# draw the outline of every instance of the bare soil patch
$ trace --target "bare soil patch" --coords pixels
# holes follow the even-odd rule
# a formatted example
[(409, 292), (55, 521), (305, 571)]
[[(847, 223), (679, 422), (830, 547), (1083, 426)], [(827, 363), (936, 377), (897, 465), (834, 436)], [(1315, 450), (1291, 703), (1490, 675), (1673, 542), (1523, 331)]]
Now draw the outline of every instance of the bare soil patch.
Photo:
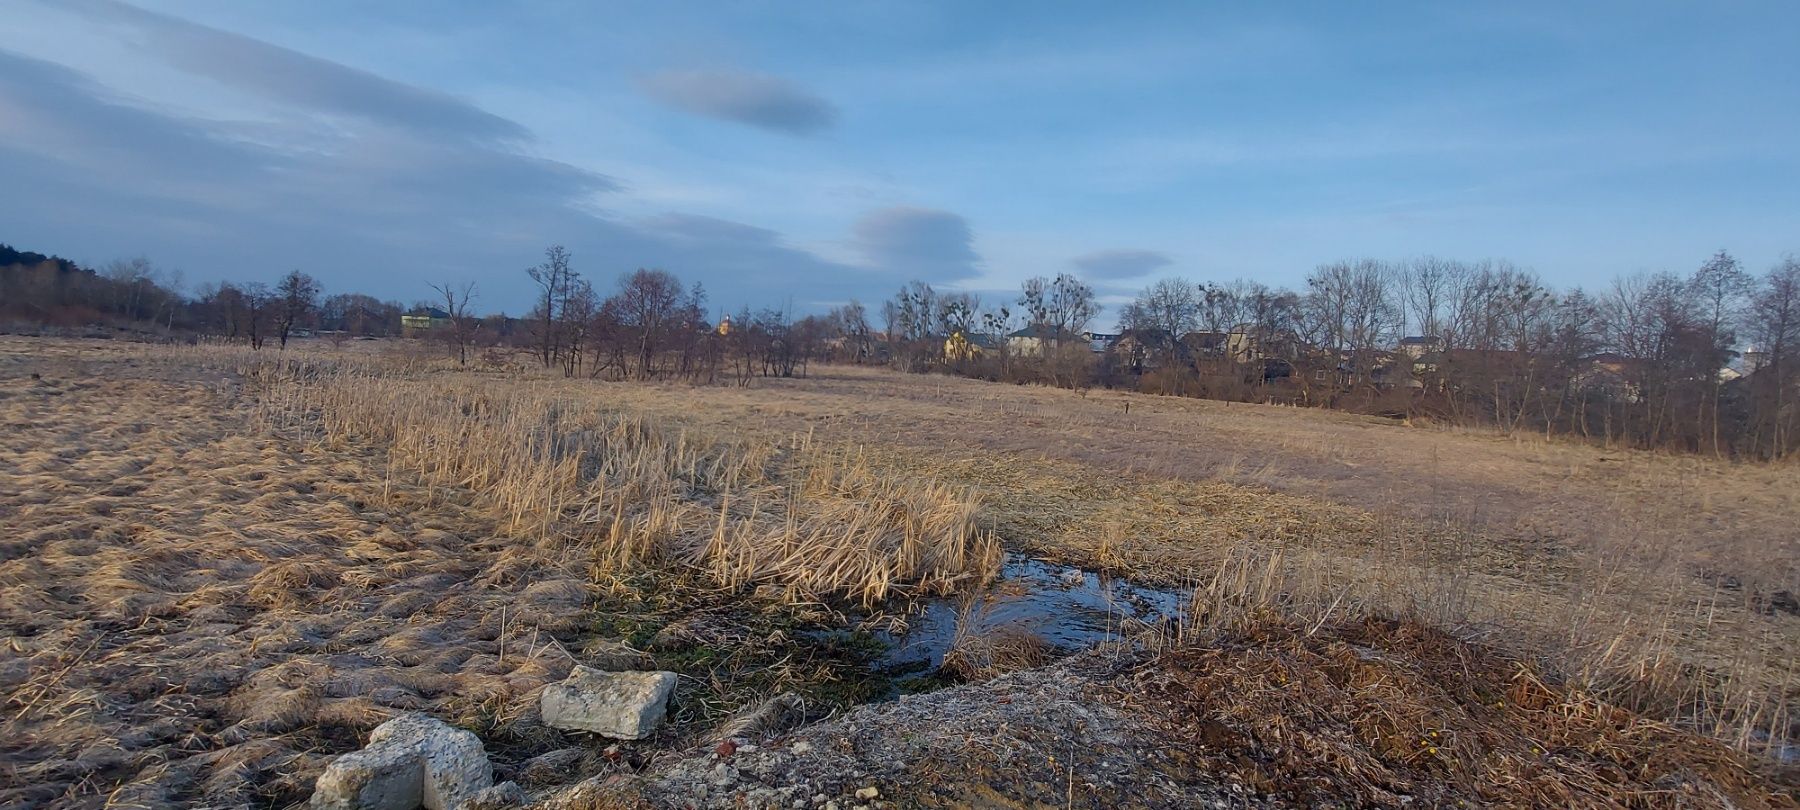
[(1546, 681), (1530, 666), (1409, 622), (1368, 621), (1305, 629), (1270, 620), (1202, 645), (1153, 655), (1114, 646), (1043, 667), (854, 711), (774, 739), (670, 754), (637, 774), (615, 769), (547, 798), (549, 808), (770, 808), (830, 806), (980, 808), (1241, 807), (1422, 807), (1793, 808), (1794, 782), (1771, 781), (1754, 758)]

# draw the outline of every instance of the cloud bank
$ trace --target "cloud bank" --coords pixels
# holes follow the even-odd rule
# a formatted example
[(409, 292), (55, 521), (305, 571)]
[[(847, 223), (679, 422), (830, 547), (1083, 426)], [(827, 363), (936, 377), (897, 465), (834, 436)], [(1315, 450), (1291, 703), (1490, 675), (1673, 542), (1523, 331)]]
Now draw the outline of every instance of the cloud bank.
[[(317, 275), (333, 291), (358, 290), (405, 301), (420, 297), (429, 283), (469, 279), (480, 281), (483, 307), (520, 311), (528, 298), (521, 272), (552, 242), (568, 246), (579, 270), (603, 288), (636, 267), (662, 267), (706, 286), (715, 307), (792, 303), (803, 308), (879, 294), (913, 276), (939, 281), (972, 275), (978, 262), (967, 222), (951, 212), (909, 208), (879, 209), (856, 224), (850, 238), (862, 261), (830, 260), (764, 227), (680, 211), (632, 218), (604, 212), (603, 200), (628, 193), (617, 178), (532, 154), (533, 132), (466, 101), (260, 41), (107, 0), (80, 0), (70, 7), (87, 23), (128, 41), (142, 55), (230, 87), (263, 103), (257, 121), (203, 114), (123, 94), (64, 64), (0, 49), (0, 172), (19, 193), (0, 195), (0, 216), (11, 242), (92, 262), (138, 254), (187, 272), (190, 280), (266, 279), (295, 266)], [(755, 125), (793, 132), (816, 131), (836, 115), (829, 104), (762, 76), (713, 84), (714, 107)], [(695, 86), (689, 75), (663, 85), (672, 92)]]

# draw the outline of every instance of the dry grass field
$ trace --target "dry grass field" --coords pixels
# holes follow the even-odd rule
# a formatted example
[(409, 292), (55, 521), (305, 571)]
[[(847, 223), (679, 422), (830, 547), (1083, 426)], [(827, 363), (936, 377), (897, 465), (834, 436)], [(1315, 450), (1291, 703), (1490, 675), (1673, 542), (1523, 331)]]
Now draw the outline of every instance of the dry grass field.
[(217, 806), (280, 803), (305, 795), (327, 756), (354, 746), (358, 734), (396, 708), (434, 709), (456, 717), (501, 704), (567, 672), (569, 656), (542, 634), (577, 622), (589, 593), (581, 570), (524, 579), (504, 564), (505, 544), (479, 531), (491, 522), (440, 491), (391, 477), (384, 459), (370, 453), (309, 451), (270, 433), (229, 375), (174, 358), (150, 359), (95, 344), (6, 341), (0, 353), (0, 510), (6, 530), (0, 546), (0, 622), (6, 636), (0, 667), (7, 705), (0, 780), (8, 806), (163, 806), (202, 802)]
[[(1649, 455), (1301, 410), (825, 368), (805, 380), (756, 380), (747, 388), (562, 380), (519, 365), (462, 371), (399, 346), (302, 347), (275, 354), (0, 337), (0, 737), (0, 804), (34, 806), (284, 805), (303, 798), (323, 764), (396, 710), (424, 710), (477, 730), (504, 766), (556, 744), (533, 715), (536, 689), (565, 675), (586, 642), (617, 628), (599, 604), (658, 613), (663, 628), (722, 643), (639, 588), (650, 569), (679, 569), (684, 589), (824, 618), (895, 604), (892, 597), (952, 594), (995, 573), (999, 542), (1047, 557), (1198, 591), (1179, 635), (1242, 634), (1254, 618), (1278, 612), (1305, 633), (1370, 613), (1399, 615), (1539, 661), (1579, 691), (1757, 752), (1792, 736), (1800, 691), (1800, 469)], [(683, 682), (684, 702), (727, 710), (747, 699), (729, 683)]]
[(1603, 690), (1625, 686), (1642, 708), (1683, 716), (1740, 745), (1791, 734), (1800, 678), (1800, 467), (1740, 464), (1412, 425), (1327, 411), (900, 375), (875, 369), (828, 368), (804, 380), (758, 380), (746, 388), (612, 385), (610, 395), (641, 409), (702, 425), (850, 443), (896, 474), (923, 474), (980, 491), (988, 518), (1008, 543), (1071, 562), (1116, 570), (1146, 581), (1200, 583), (1240, 556), (1281, 555), (1285, 590), (1330, 604), (1405, 611), (1552, 660), (1570, 678)]

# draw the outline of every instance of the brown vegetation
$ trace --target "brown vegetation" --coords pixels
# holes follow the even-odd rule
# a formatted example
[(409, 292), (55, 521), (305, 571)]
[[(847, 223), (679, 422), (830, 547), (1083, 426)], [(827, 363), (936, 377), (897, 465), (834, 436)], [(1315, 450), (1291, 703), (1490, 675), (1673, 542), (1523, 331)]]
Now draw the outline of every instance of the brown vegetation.
[(1382, 612), (1414, 612), (1552, 662), (1559, 673), (1654, 715), (1674, 718), (1748, 748), (1795, 733), (1793, 707), (1800, 705), (1800, 619), (1786, 607), (1800, 580), (1800, 469), (1508, 438), (1484, 432), (1422, 428), (1327, 411), (986, 383), (837, 366), (806, 380), (765, 381), (755, 389), (641, 385), (606, 389), (635, 407), (687, 423), (784, 433), (808, 429), (819, 442), (852, 442), (889, 477), (922, 476), (973, 487), (984, 496), (983, 516), (1008, 543), (1072, 564), (1106, 568), (1157, 584), (1207, 582), (1221, 563), (1248, 553), (1277, 559), (1278, 592), (1313, 594)]
[(379, 365), (288, 361), (251, 366), (262, 407), (279, 422), (317, 427), (306, 439), (333, 448), (361, 442), (387, 448), (390, 463), (434, 483), (468, 489), (493, 507), (507, 532), (523, 539), (555, 543), (565, 559), (588, 563), (596, 578), (631, 574), (653, 563), (672, 562), (705, 570), (717, 585), (732, 589), (773, 586), (790, 602), (849, 599), (871, 608), (898, 594), (946, 594), (961, 581), (986, 579), (998, 564), (998, 543), (975, 525), (976, 500), (928, 479), (881, 478), (853, 454), (823, 450), (805, 441), (726, 441), (659, 423), (557, 385), (496, 385), (480, 379), (414, 377), (403, 371), (384, 373)]
[[(1762, 784), (1741, 760), (1691, 741), (1652, 751), (1646, 734), (1689, 728), (1751, 752), (1794, 735), (1800, 625), (1782, 596), (1796, 592), (1796, 471), (1426, 429), (1320, 411), (991, 384), (851, 369), (746, 388), (568, 380), (503, 362), (477, 373), (416, 355), (298, 343), (279, 361), (246, 349), (147, 347), (10, 339), (0, 342), (0, 506), (9, 526), (0, 546), (0, 685), (8, 712), (0, 785), (8, 802), (61, 805), (286, 802), (302, 797), (324, 761), (396, 710), (425, 710), (477, 730), (504, 765), (566, 743), (534, 718), (534, 693), (611, 635), (685, 672), (669, 742), (699, 738), (741, 707), (850, 672), (832, 651), (783, 651), (791, 620), (741, 617), (746, 605), (874, 606), (895, 595), (948, 594), (992, 574), (999, 539), (1049, 556), (1197, 591), (1167, 664), (1175, 690), (1145, 694), (1217, 718), (1225, 690), (1269, 690), (1268, 678), (1318, 679), (1319, 691), (1257, 703), (1292, 718), (1281, 739), (1350, 735), (1335, 797), (1374, 802), (1384, 789), (1491, 801), (1513, 778), (1525, 797), (1632, 801), (1593, 787), (1616, 773), (1634, 791), (1679, 770), (1751, 807)], [(1377, 676), (1399, 679), (1430, 713), (1500, 754), (1460, 749), (1446, 765), (1390, 756), (1384, 730), (1356, 724), (1389, 691), (1362, 689)], [(964, 638), (947, 663), (974, 679), (1041, 662), (1046, 652), (1029, 638)], [(1532, 673), (1543, 693), (1481, 664), (1464, 684), (1448, 666), (1471, 637)], [(1391, 643), (1423, 661), (1334, 681), (1344, 652)], [(1460, 696), (1489, 687), (1542, 698), (1537, 708), (1490, 716)], [(1242, 716), (1231, 740), (1254, 761), (1296, 769)], [(1525, 739), (1591, 757), (1526, 763), (1515, 757)], [(868, 699), (864, 687), (843, 684), (841, 701)]]
[(691, 570), (711, 587), (761, 586), (769, 598), (873, 600), (897, 591), (941, 589), (984, 574), (995, 555), (992, 537), (972, 528), (973, 501), (928, 481), (878, 481), (851, 458), (806, 446), (716, 442), (624, 414), (500, 386), (411, 379), (404, 362), (376, 372), (300, 363), (251, 367), (248, 391), (230, 371), (252, 353), (10, 339), (0, 344), (0, 512), (8, 516), (0, 556), (0, 698), (6, 707), (0, 797), (7, 804), (70, 806), (288, 803), (304, 797), (325, 762), (395, 711), (426, 710), (478, 731), (497, 756), (530, 755), (563, 738), (535, 720), (536, 689), (565, 675), (592, 629), (596, 579), (657, 562)]
[(1766, 782), (1753, 760), (1720, 744), (1631, 713), (1591, 694), (1549, 683), (1533, 667), (1414, 622), (1367, 620), (1308, 627), (1274, 620), (1255, 622), (1159, 657), (1115, 684), (1117, 700), (1138, 708), (1168, 744), (1179, 749), (1190, 764), (1295, 806), (1421, 806), (1786, 808), (1795, 806), (1793, 795)]

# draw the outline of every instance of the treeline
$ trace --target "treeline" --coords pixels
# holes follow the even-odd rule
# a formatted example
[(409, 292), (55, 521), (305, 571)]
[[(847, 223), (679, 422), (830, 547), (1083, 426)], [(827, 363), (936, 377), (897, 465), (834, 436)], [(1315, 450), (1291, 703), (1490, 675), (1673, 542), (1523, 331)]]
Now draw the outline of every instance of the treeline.
[(1785, 458), (1800, 447), (1800, 260), (1790, 258), (1755, 277), (1722, 251), (1687, 276), (1661, 272), (1620, 278), (1599, 291), (1553, 289), (1532, 272), (1503, 261), (1466, 262), (1431, 257), (1404, 262), (1364, 260), (1322, 264), (1297, 291), (1244, 280), (1222, 283), (1161, 279), (1121, 309), (1117, 335), (1085, 331), (1099, 310), (1092, 290), (1071, 277), (1028, 280), (1016, 299), (990, 307), (967, 293), (941, 294), (920, 283), (909, 284), (885, 305), (887, 358), (901, 369), (939, 369), (992, 379), (1082, 387), (1095, 385), (1228, 400), (1281, 402), (1581, 437), (1610, 444), (1762, 458)]
[(723, 378), (744, 382), (756, 376), (803, 376), (813, 360), (866, 360), (870, 353), (844, 350), (847, 344), (871, 346), (866, 322), (858, 316), (852, 324), (841, 320), (844, 307), (828, 316), (794, 317), (783, 309), (743, 310), (715, 325), (707, 320), (705, 291), (698, 282), (689, 287), (667, 271), (640, 269), (619, 279), (611, 293), (603, 295), (574, 268), (569, 253), (559, 245), (547, 249), (544, 262), (526, 271), (537, 290), (536, 303), (514, 344), (529, 348), (545, 368), (559, 368), (565, 375), (615, 379), (682, 379), (709, 382)]
[(742, 310), (716, 324), (708, 319), (705, 290), (662, 270), (638, 270), (601, 289), (582, 276), (565, 249), (553, 246), (527, 274), (537, 301), (525, 318), (474, 315), (474, 285), (432, 285), (433, 297), (407, 306), (354, 293), (326, 294), (314, 278), (295, 270), (275, 282), (215, 283), (183, 295), (180, 277), (136, 258), (90, 271), (64, 259), (0, 247), (0, 321), (72, 326), (99, 323), (263, 345), (313, 333), (332, 339), (410, 335), (432, 339), (463, 363), (482, 348), (523, 354), (570, 377), (711, 381), (805, 375), (813, 362), (882, 363), (899, 369), (1082, 388), (1101, 386), (1227, 400), (1288, 403), (1579, 437), (1609, 444), (1761, 458), (1786, 458), (1800, 448), (1800, 260), (1790, 258), (1754, 277), (1723, 251), (1689, 274), (1645, 274), (1618, 279), (1601, 290), (1553, 289), (1530, 271), (1502, 261), (1345, 261), (1318, 266), (1298, 290), (1254, 282), (1156, 281), (1119, 310), (1117, 334), (1091, 330), (1103, 310), (1094, 289), (1071, 275), (1030, 279), (998, 303), (913, 281), (872, 313), (857, 301), (802, 318), (782, 309)]
[[(98, 269), (84, 268), (69, 260), (0, 245), (0, 323), (73, 328), (101, 326), (167, 335), (206, 336), (247, 343), (259, 348), (269, 341), (283, 344), (296, 333), (342, 338), (400, 336), (404, 331), (404, 315), (444, 306), (443, 285), (432, 287), (439, 297), (406, 305), (357, 293), (325, 294), (317, 279), (293, 270), (271, 285), (260, 281), (207, 283), (186, 294), (180, 272), (159, 268), (144, 257), (114, 261)], [(488, 326), (487, 333), (496, 339), (511, 331), (504, 316), (475, 320)], [(451, 291), (464, 299), (472, 295), (472, 288)]]
[(79, 266), (68, 260), (0, 245), (0, 319), (58, 326), (83, 326), (99, 322), (162, 323), (167, 330), (187, 324), (184, 299), (174, 291), (180, 279), (156, 272), (147, 260), (139, 259), (116, 261), (99, 272)]

